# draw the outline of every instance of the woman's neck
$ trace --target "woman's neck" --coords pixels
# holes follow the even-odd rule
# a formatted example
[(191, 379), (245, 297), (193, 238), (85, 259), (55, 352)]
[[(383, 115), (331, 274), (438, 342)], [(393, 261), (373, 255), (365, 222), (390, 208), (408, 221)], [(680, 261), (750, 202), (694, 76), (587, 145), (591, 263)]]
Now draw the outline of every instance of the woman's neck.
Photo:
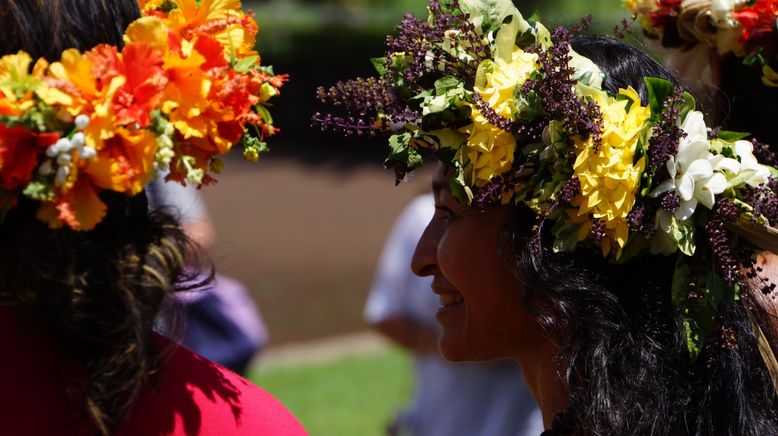
[(543, 340), (526, 352), (514, 359), (520, 365), (524, 380), (540, 409), (542, 414), (545, 428), (550, 429), (553, 418), (556, 414), (564, 411), (567, 405), (567, 390), (563, 378), (564, 366), (555, 360), (558, 351), (556, 346), (547, 340)]

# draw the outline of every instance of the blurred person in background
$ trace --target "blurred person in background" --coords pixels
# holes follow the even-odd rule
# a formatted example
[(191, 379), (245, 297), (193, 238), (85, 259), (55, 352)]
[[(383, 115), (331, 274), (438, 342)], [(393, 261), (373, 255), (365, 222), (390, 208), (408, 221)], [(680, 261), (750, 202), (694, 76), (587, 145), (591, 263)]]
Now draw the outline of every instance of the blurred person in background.
[[(250, 362), (269, 340), (269, 334), (258, 309), (242, 282), (217, 273), (212, 282), (202, 289), (176, 293), (173, 297), (176, 301), (171, 311), (166, 311), (158, 322), (172, 328), (164, 333), (174, 339), (180, 339), (183, 345), (200, 355), (239, 374), (245, 374)], [(179, 219), (185, 233), (196, 243), (198, 254), (205, 255), (214, 244), (215, 232), (202, 197), (193, 185), (183, 186), (177, 183), (165, 183), (160, 177), (148, 186), (147, 191), (152, 210), (162, 209), (167, 210)], [(181, 332), (173, 331), (178, 308), (184, 312), (185, 318)], [(197, 276), (205, 280), (209, 273), (201, 271)], [(198, 265), (188, 265), (189, 269), (199, 269)]]
[[(150, 213), (145, 190), (163, 133), (151, 132), (145, 124), (119, 121), (118, 110), (131, 119), (150, 116), (165, 76), (161, 51), (142, 41), (124, 44), (126, 27), (151, 25), (157, 32), (137, 32), (135, 36), (161, 36), (158, 47), (163, 48), (174, 35), (159, 18), (142, 20), (137, 0), (0, 0), (0, 163), (0, 353), (4, 358), (0, 375), (0, 419), (3, 435), (83, 435), (106, 434), (145, 435), (305, 435), (305, 430), (276, 399), (243, 378), (157, 335), (153, 329), (159, 310), (189, 275), (185, 266), (194, 264), (192, 242), (172, 215), (160, 210)], [(173, 0), (176, 4), (200, 15), (199, 7), (214, 6), (208, 1)], [(202, 164), (217, 154), (202, 148), (202, 162), (189, 161), (189, 169), (205, 174)], [(123, 96), (114, 100), (105, 82), (111, 81), (110, 90)], [(222, 55), (210, 43), (211, 54)], [(202, 72), (202, 61), (192, 67)], [(181, 159), (180, 149), (170, 152)], [(174, 96), (167, 103), (181, 103)], [(189, 145), (176, 138), (179, 147)]]
[(415, 387), (409, 406), (398, 412), (387, 433), (393, 435), (436, 436), (456, 436), (539, 435), (543, 430), (542, 416), (523, 380), (520, 369), (512, 362), (507, 360), (484, 363), (454, 363), (446, 361), (438, 351), (439, 326), (435, 320), (435, 315), (440, 305), (438, 298), (431, 290), (432, 277), (418, 277), (411, 272), (410, 263), (415, 247), (434, 212), (434, 200), (432, 194), (425, 194), (414, 199), (399, 216), (387, 240), (378, 264), (375, 279), (365, 307), (365, 318), (372, 327), (413, 355)]

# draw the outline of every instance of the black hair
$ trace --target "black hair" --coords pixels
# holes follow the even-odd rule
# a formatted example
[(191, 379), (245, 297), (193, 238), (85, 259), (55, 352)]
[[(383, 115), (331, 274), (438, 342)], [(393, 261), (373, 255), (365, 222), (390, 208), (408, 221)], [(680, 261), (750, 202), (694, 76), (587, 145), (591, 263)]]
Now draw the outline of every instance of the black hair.
[(35, 59), (43, 57), (50, 61), (59, 60), (60, 53), (69, 48), (76, 48), (82, 52), (104, 43), (121, 47), (123, 43), (123, 34), (125, 29), (131, 22), (140, 17), (138, 2), (131, 0), (0, 0), (0, 22), (3, 26), (0, 30), (0, 55), (9, 54), (23, 49)]
[[(742, 302), (725, 302), (720, 305), (716, 320), (718, 325), (707, 340), (700, 356), (693, 363), (689, 356), (681, 318), (672, 303), (670, 294), (675, 258), (671, 256), (647, 256), (627, 264), (611, 264), (600, 255), (583, 248), (573, 253), (538, 252), (529, 244), (534, 214), (525, 208), (517, 208), (515, 216), (504, 231), (505, 253), (511, 253), (526, 308), (559, 346), (558, 360), (566, 365), (565, 381), (569, 394), (566, 410), (554, 419), (554, 430), (560, 434), (601, 435), (707, 435), (712, 434), (753, 435), (778, 434), (778, 401), (767, 370), (762, 360)], [(605, 37), (576, 37), (571, 46), (608, 72), (603, 88), (613, 92), (630, 84), (647, 102), (643, 78), (649, 76), (665, 78), (678, 86), (684, 87), (670, 72), (636, 48)]]
[(743, 59), (731, 55), (726, 57), (721, 64), (720, 75), (721, 79), (720, 88), (720, 97), (722, 108), (722, 117), (721, 124), (725, 129), (751, 133), (755, 139), (771, 146), (774, 153), (778, 151), (778, 130), (775, 126), (778, 115), (778, 88), (768, 87), (761, 82), (761, 69), (743, 64)]

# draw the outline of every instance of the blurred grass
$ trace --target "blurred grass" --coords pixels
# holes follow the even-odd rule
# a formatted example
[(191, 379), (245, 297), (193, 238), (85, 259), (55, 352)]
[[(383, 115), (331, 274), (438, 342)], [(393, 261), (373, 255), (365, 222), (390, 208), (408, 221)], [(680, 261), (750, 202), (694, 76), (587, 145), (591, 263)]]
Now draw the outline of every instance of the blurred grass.
[(407, 355), (396, 348), (365, 356), (347, 357), (331, 362), (316, 364), (306, 364), (262, 370), (249, 374), (249, 379), (271, 393), (295, 415), (311, 435), (322, 436), (340, 436), (345, 435), (378, 436), (384, 435), (386, 425), (399, 407), (409, 398), (412, 386), (411, 373), (411, 361)]

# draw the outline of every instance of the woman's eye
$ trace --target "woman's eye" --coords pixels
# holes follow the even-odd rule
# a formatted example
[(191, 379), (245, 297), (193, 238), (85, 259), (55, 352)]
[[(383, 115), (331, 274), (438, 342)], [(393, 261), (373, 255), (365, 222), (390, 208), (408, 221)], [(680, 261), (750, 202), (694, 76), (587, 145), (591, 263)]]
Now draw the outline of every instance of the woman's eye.
[(448, 220), (456, 218), (457, 216), (455, 212), (449, 208), (445, 206), (437, 206), (435, 207), (436, 211), (436, 215), (441, 218), (445, 220)]

